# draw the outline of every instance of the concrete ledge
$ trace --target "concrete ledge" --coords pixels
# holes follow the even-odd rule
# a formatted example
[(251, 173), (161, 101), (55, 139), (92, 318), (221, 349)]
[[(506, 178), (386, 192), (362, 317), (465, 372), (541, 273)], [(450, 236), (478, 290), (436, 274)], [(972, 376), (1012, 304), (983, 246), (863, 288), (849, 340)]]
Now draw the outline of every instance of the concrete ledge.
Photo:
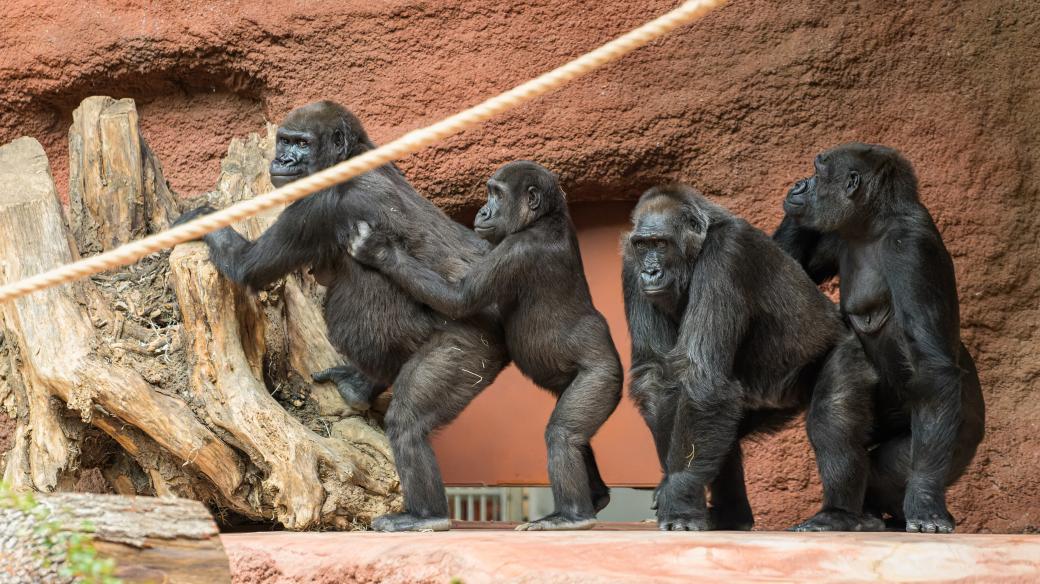
[(841, 534), (804, 534), (765, 532), (664, 533), (631, 524), (632, 530), (620, 531), (618, 525), (586, 532), (528, 533), (499, 530), (460, 529), (445, 533), (391, 534), (365, 532), (343, 533), (300, 533), (278, 532), (222, 535), (236, 584), (381, 582), (394, 583), (433, 582), (446, 584), (456, 577), (465, 584), (517, 582), (539, 583), (752, 582), (1040, 582), (1040, 535), (924, 535), (897, 533)]

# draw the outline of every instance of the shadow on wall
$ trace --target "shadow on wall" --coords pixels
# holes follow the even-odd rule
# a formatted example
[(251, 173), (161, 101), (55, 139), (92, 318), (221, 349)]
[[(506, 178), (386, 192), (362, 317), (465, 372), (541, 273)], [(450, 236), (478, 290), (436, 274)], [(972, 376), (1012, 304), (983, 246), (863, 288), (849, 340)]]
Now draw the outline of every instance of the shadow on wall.
[(267, 120), (260, 82), (250, 77), (218, 68), (132, 74), (113, 72), (100, 75), (63, 89), (60, 93), (33, 97), (42, 115), (22, 131), (39, 139), (47, 152), (59, 193), (66, 201), (68, 185), (68, 154), (66, 138), (73, 111), (85, 97), (105, 94), (116, 99), (133, 98), (137, 106), (141, 131), (163, 166), (164, 174), (175, 192), (182, 196), (194, 196), (213, 189), (213, 177), (219, 174), (221, 161), (232, 138), (245, 136), (263, 127)]

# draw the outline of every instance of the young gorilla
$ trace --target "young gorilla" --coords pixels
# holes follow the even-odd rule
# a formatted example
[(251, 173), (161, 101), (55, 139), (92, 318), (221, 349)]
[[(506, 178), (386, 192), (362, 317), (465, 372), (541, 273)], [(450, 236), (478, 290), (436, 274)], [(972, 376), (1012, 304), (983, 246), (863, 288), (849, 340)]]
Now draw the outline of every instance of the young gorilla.
[[(508, 361), (497, 322), (492, 315), (477, 314), (468, 319), (450, 320), (413, 300), (380, 273), (355, 263), (346, 250), (354, 223), (363, 219), (405, 240), (420, 262), (448, 278), (458, 278), (489, 246), (413, 190), (397, 167), (390, 164), (290, 204), (267, 231), (252, 243), (229, 227), (204, 236), (219, 273), (243, 286), (258, 290), (298, 269), (311, 266), (320, 282), (327, 286), (325, 318), (331, 343), (355, 364), (317, 373), (316, 379), (334, 381), (348, 403), (362, 407), (392, 382), (395, 392), (385, 420), (404, 495), (405, 513), (377, 517), (372, 527), (385, 531), (448, 529), (450, 523), (445, 492), (429, 437), (433, 431), (453, 420), (472, 399), (489, 384)], [(292, 111), (278, 129), (275, 155), (270, 168), (272, 182), (278, 187), (374, 148), (357, 117), (333, 102), (318, 102)], [(204, 207), (185, 214), (179, 222), (212, 210)]]
[[(793, 529), (804, 531), (880, 529), (881, 522), (861, 514), (867, 479), (867, 435), (870, 425), (870, 396), (876, 381), (854, 336), (843, 324), (835, 306), (812, 283), (801, 268), (762, 232), (705, 199), (690, 187), (678, 185), (654, 188), (643, 194), (633, 214), (634, 230), (623, 237), (623, 289), (632, 345), (631, 395), (651, 430), (665, 476), (657, 490), (658, 523), (661, 530), (751, 529), (754, 520), (745, 490), (740, 439), (750, 433), (776, 430), (808, 405), (807, 430), (816, 455), (824, 493), (822, 511)], [(711, 489), (712, 509), (706, 509), (705, 488)]]
[(913, 168), (898, 152), (883, 146), (853, 143), (834, 148), (815, 157), (815, 176), (797, 183), (790, 191), (784, 204), (786, 215), (774, 238), (804, 266), (816, 283), (840, 275), (840, 308), (856, 333), (881, 380), (875, 406), (875, 426), (872, 440), (870, 481), (865, 505), (869, 512), (889, 515), (909, 532), (953, 532), (954, 521), (946, 506), (945, 490), (963, 474), (984, 434), (984, 407), (977, 370), (959, 335), (959, 308), (953, 264), (928, 210), (920, 203)]
[(382, 233), (376, 234), (359, 224), (359, 235), (351, 245), (351, 254), (358, 260), (381, 270), (419, 301), (452, 318), (462, 318), (497, 304), (504, 327), (508, 352), (521, 371), (539, 385), (559, 397), (547, 428), (548, 471), (555, 501), (555, 513), (518, 527), (522, 530), (586, 529), (594, 524), (595, 514), (609, 503), (609, 492), (597, 469), (589, 441), (620, 401), (622, 378), (621, 365), (604, 317), (594, 308), (585, 276), (575, 231), (555, 175), (533, 162), (519, 161), (505, 165), (488, 180), (488, 201), (475, 218), (475, 231), (495, 246), (483, 260), (475, 263), (457, 283), (448, 282)]

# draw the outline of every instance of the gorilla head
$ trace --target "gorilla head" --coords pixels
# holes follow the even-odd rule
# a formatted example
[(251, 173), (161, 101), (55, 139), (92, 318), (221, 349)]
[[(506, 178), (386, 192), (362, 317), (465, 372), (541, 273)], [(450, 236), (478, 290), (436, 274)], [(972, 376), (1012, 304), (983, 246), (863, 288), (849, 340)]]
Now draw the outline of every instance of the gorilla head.
[(857, 143), (850, 143), (835, 147), (820, 154), (814, 160), (815, 175), (799, 181), (790, 190), (784, 204), (785, 213), (802, 226), (822, 232), (842, 231), (852, 225), (869, 227), (871, 218), (877, 218), (882, 212), (902, 202), (894, 199), (907, 196), (916, 196), (916, 179), (911, 166), (898, 152), (885, 146)]
[(514, 161), (500, 168), (487, 183), (488, 202), (479, 210), (474, 222), (474, 229), (479, 236), (493, 244), (497, 244), (508, 235), (520, 231), (541, 217), (554, 214), (566, 209), (565, 196), (554, 174), (539, 164), (528, 161)]
[(710, 224), (709, 213), (712, 206), (692, 188), (683, 184), (652, 188), (643, 195), (633, 213), (634, 228), (624, 241), (628, 249), (626, 255), (636, 260), (639, 268), (639, 292), (652, 301), (673, 304), (681, 299), (688, 290), (691, 269), (701, 251)]
[(357, 117), (345, 108), (331, 101), (320, 101), (292, 110), (277, 131), (275, 156), (270, 165), (271, 183), (278, 187), (331, 166), (374, 147)]

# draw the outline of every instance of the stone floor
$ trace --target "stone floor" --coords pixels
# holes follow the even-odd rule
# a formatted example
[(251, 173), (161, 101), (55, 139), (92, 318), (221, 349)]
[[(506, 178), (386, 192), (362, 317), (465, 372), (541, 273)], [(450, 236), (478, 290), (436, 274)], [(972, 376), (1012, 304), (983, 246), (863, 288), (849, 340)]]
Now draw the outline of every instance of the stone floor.
[(501, 524), (495, 529), (468, 529), (464, 526), (447, 533), (388, 534), (364, 532), (342, 533), (300, 533), (278, 532), (222, 535), (236, 583), (364, 583), (461, 582), (466, 584), (524, 582), (538, 583), (751, 582), (1040, 582), (1040, 535), (925, 535), (898, 533), (799, 534), (779, 532), (662, 533), (645, 524), (605, 524), (592, 531), (544, 533), (516, 532)]

